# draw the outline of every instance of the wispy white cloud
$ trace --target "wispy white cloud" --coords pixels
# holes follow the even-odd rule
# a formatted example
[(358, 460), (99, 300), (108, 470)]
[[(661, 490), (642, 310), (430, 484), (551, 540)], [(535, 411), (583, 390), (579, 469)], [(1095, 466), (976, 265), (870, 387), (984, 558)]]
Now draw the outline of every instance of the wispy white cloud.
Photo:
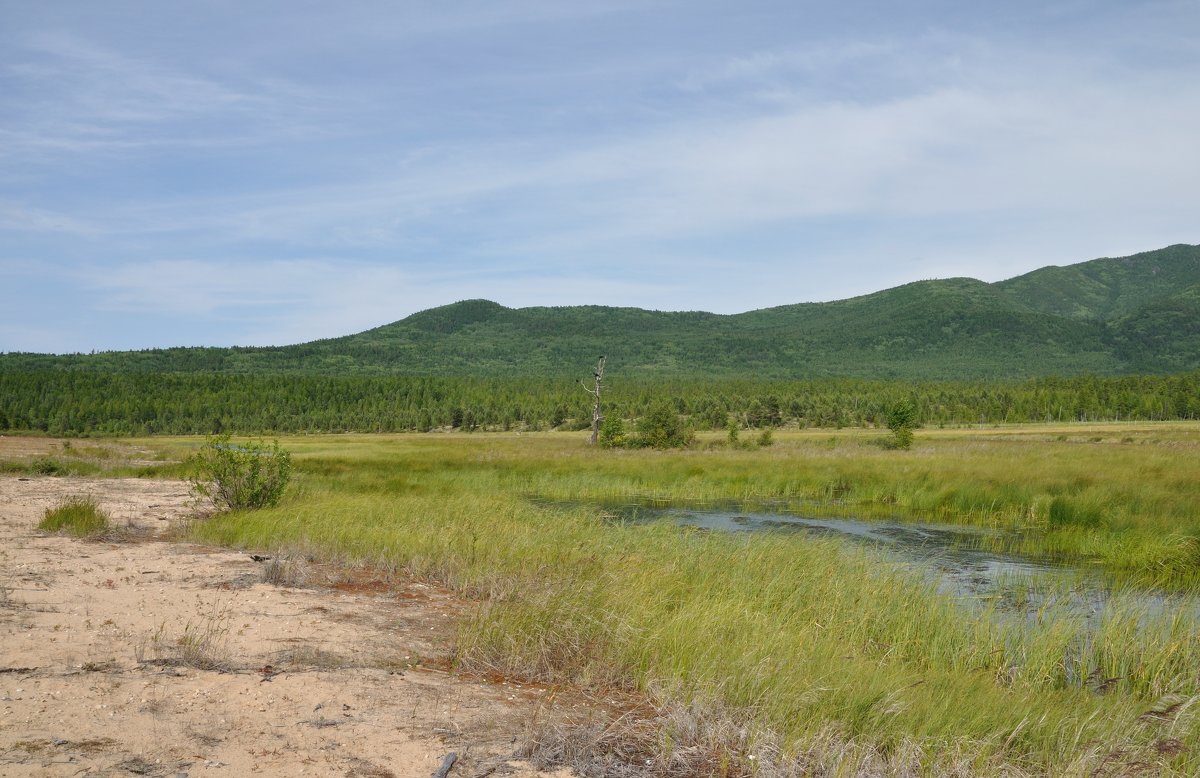
[[(747, 229), (777, 221), (874, 214), (924, 216), (1048, 209), (1069, 212), (1141, 202), (1179, 203), (1200, 168), (1200, 146), (1188, 141), (1200, 118), (1200, 82), (1183, 76), (1155, 85), (1135, 78), (1106, 84), (1083, 84), (1053, 75), (1053, 64), (1040, 62), (1051, 73), (1041, 80), (1031, 72), (1010, 75), (1007, 84), (948, 86), (869, 101), (819, 100), (770, 112), (645, 128), (623, 140), (553, 141), (547, 145), (496, 143), (429, 149), (370, 177), (307, 187), (139, 204), (106, 214), (115, 231), (219, 230), (228, 237), (349, 245), (404, 244), (416, 225), (442, 230), (455, 218), (482, 225), (504, 216), (537, 227), (540, 234), (517, 241), (525, 248), (541, 240), (565, 248), (574, 234), (582, 241), (684, 236)], [(496, 198), (510, 198), (512, 205), (496, 207)], [(868, 47), (874, 57), (887, 49)]]
[(64, 233), (82, 236), (98, 234), (103, 231), (91, 224), (60, 213), (44, 209), (32, 207), (18, 203), (0, 200), (0, 230)]
[(71, 95), (75, 107), (92, 120), (117, 123), (157, 122), (182, 116), (219, 112), (248, 110), (262, 103), (261, 98), (208, 78), (173, 72), (159, 65), (140, 61), (69, 34), (36, 34), (30, 41), (29, 49), (40, 56), (37, 61), (10, 66), (8, 73), (26, 80), (43, 84), (56, 82)]
[(200, 4), (181, 29), (149, 8), (147, 28), (77, 22), (60, 14), (30, 11), (0, 35), (0, 241), (0, 261), (32, 256), (96, 293), (95, 319), (119, 323), (146, 312), (208, 332), (219, 321), (259, 342), (327, 336), (382, 323), (421, 307), (483, 295), (511, 305), (581, 302), (731, 310), (857, 294), (918, 277), (964, 274), (993, 279), (1047, 264), (1136, 251), (1178, 241), (1195, 242), (1194, 183), (1200, 171), (1200, 44), (1179, 31), (1196, 19), (1194, 3), (1154, 3), (1153, 12), (1022, 3), (1001, 12), (967, 7), (886, 24), (855, 13), (763, 3), (736, 15), (711, 4), (644, 3), (565, 4), (533, 0), (518, 4), (406, 8), (370, 15), (282, 3), (229, 18)]
[(80, 154), (162, 148), (196, 149), (260, 144), (279, 140), (304, 128), (315, 134), (317, 111), (330, 109), (337, 96), (319, 93), (275, 76), (181, 70), (169, 64), (138, 58), (67, 32), (39, 32), (28, 35), (19, 49), (10, 50), (0, 71), (6, 88), (0, 90), (0, 106), (5, 106), (6, 119), (0, 119), (0, 136), (5, 140), (0, 155), (23, 161), (35, 161), (51, 154)]

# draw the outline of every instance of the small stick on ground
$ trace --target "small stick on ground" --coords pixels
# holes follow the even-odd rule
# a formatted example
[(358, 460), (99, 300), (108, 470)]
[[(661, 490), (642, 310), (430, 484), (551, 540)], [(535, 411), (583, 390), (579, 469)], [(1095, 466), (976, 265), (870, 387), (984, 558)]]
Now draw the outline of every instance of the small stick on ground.
[(457, 752), (450, 752), (445, 756), (441, 765), (437, 771), (433, 774), (433, 778), (445, 778), (454, 765), (457, 759)]

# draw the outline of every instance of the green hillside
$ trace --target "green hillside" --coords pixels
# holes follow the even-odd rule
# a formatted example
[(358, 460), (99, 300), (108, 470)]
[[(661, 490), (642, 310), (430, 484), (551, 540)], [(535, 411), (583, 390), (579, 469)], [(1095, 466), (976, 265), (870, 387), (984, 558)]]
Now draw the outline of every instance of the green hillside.
[(584, 372), (599, 353), (608, 355), (613, 370), (649, 378), (745, 377), (772, 378), (855, 377), (859, 378), (965, 380), (1061, 375), (1188, 371), (1200, 367), (1200, 246), (1179, 245), (1123, 258), (1101, 259), (1065, 267), (1047, 267), (994, 285), (967, 278), (917, 282), (847, 300), (791, 305), (730, 315), (695, 312), (665, 312), (597, 306), (510, 308), (485, 300), (468, 300), (418, 313), (396, 322), (353, 335), (291, 346), (267, 348), (180, 348), (67, 356), (0, 354), (0, 371), (80, 369), (113, 372), (156, 372), (279, 373), (379, 375), (570, 376)]
[(1195, 284), (1167, 297), (1152, 302), (1112, 322), (1111, 331), (1116, 354), (1134, 368), (1142, 372), (1173, 372), (1186, 370), (1200, 363), (1200, 284)]
[(843, 374), (870, 377), (921, 378), (987, 378), (1092, 372), (1117, 372), (1101, 330), (1094, 325), (1020, 309), (989, 285), (970, 278), (918, 282), (844, 301), (769, 309), (736, 316), (772, 330), (772, 338), (786, 345), (787, 362), (820, 366), (826, 374)]
[(1103, 321), (1129, 315), (1200, 281), (1200, 247), (1180, 244), (1123, 258), (1104, 258), (1065, 267), (1047, 267), (995, 284), (996, 288), (1017, 304), (1045, 313), (1074, 319)]

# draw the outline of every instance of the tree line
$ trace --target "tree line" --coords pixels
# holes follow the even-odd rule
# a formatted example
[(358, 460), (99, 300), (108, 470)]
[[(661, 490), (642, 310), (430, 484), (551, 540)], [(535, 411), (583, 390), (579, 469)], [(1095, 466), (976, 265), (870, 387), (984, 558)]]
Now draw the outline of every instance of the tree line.
[[(108, 373), (92, 371), (0, 371), (0, 431), (77, 435), (211, 434), (228, 433), (366, 432), (583, 429), (591, 426), (592, 396), (570, 379), (154, 373)], [(628, 380), (611, 373), (604, 397), (603, 413), (634, 421), (667, 400), (694, 430), (726, 429), (731, 423), (742, 428), (884, 426), (888, 412), (902, 401), (912, 405), (918, 423), (926, 426), (1031, 422), (1200, 419), (1200, 371), (1163, 376), (1039, 378), (1012, 382), (916, 382), (851, 379), (781, 380), (730, 379)]]

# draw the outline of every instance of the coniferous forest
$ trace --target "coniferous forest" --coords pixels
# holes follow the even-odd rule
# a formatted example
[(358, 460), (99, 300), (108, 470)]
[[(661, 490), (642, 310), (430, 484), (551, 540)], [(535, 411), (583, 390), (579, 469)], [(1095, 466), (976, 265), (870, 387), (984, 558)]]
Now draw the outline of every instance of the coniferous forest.
[[(426, 377), (336, 377), (330, 376), (56, 372), (0, 372), (0, 431), (40, 431), (57, 435), (114, 434), (118, 435), (295, 432), (355, 432), (582, 429), (591, 424), (591, 399), (577, 381), (504, 378)], [(807, 381), (725, 380), (635, 381), (613, 375), (604, 396), (605, 414), (635, 419), (666, 398), (699, 430), (724, 428), (731, 417), (741, 427), (812, 427), (882, 426), (887, 410), (902, 399), (914, 403), (919, 422), (927, 426), (1037, 422), (1200, 419), (1200, 371), (1166, 376), (1042, 378), (1013, 382), (910, 382), (824, 379)]]

